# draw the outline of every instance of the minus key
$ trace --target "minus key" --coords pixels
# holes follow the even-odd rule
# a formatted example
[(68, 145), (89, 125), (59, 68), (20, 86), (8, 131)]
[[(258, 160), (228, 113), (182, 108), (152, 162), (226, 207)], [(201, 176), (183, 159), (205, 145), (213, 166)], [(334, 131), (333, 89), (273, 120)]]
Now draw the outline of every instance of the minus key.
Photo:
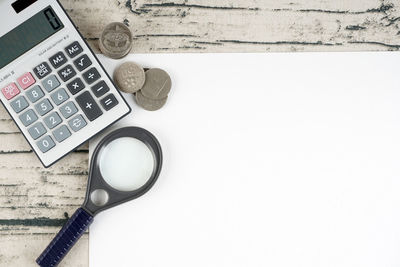
[(110, 91), (110, 89), (106, 83), (104, 82), (106, 81), (102, 81), (91, 87), (91, 89), (96, 97), (100, 97), (104, 95), (105, 94)]

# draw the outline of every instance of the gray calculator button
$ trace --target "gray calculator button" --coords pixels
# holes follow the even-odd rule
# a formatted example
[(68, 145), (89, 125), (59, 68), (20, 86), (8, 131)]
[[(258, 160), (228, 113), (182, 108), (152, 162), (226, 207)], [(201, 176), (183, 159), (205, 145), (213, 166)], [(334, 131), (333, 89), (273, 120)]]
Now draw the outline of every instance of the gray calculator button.
[(49, 92), (53, 91), (55, 89), (60, 86), (60, 83), (55, 75), (52, 75), (50, 76), (44, 80), (43, 80), (42, 84), (46, 91)]
[(87, 55), (83, 55), (74, 61), (74, 64), (79, 71), (82, 71), (86, 69), (93, 64), (92, 63), (92, 62)]
[(45, 136), (45, 137), (41, 139), (41, 140), (37, 142), (37, 145), (42, 152), (45, 153), (47, 152), (55, 146), (55, 144), (53, 140), (50, 136)]
[(59, 52), (53, 56), (49, 59), (50, 62), (54, 68), (58, 68), (67, 62), (67, 58), (65, 56), (63, 52)]
[(77, 132), (86, 126), (87, 124), (85, 120), (82, 115), (77, 115), (68, 122), (69, 125), (74, 132)]
[(74, 42), (65, 48), (65, 50), (67, 53), (69, 57), (73, 58), (82, 52), (83, 50), (79, 43), (76, 41)]
[(10, 103), (12, 107), (16, 113), (20, 113), (23, 110), (29, 106), (29, 105), (25, 97), (21, 96), (20, 96)]
[(96, 68), (94, 68), (94, 67), (87, 71), (88, 72), (83, 73), (83, 77), (88, 84), (92, 84), (93, 83), (102, 77), (100, 75)]
[(35, 140), (42, 136), (47, 132), (43, 124), (39, 122), (34, 125), (28, 130), (32, 138)]
[(69, 130), (67, 126), (64, 125), (60, 127), (53, 132), (53, 135), (57, 141), (58, 142), (60, 143), (66, 139), (71, 136), (71, 132)]
[(42, 90), (38, 84), (31, 89), (27, 91), (26, 95), (31, 102), (34, 103), (36, 102), (44, 96), (44, 94)]
[(48, 113), (53, 109), (53, 107), (48, 99), (44, 99), (37, 104), (35, 106), (36, 111), (38, 112), (40, 116), (46, 115)]
[(64, 118), (68, 119), (69, 118), (78, 112), (78, 110), (73, 102), (68, 102), (60, 108), (60, 111)]
[(24, 126), (26, 127), (30, 125), (35, 122), (38, 118), (34, 111), (31, 109), (29, 109), (29, 110), (25, 112), (21, 115), (19, 117)]
[(51, 73), (52, 70), (51, 69), (49, 65), (45, 62), (42, 63), (34, 68), (34, 71), (36, 75), (39, 79), (42, 79)]
[(67, 65), (59, 71), (58, 72), (59, 75), (64, 82), (68, 81), (69, 80), (76, 75), (76, 71), (74, 69), (71, 65)]
[(55, 92), (51, 94), (51, 97), (53, 101), (56, 105), (59, 105), (63, 103), (67, 100), (69, 99), (69, 97), (65, 89), (61, 88), (62, 89), (59, 89)]
[(46, 125), (49, 129), (52, 129), (59, 125), (62, 121), (61, 117), (59, 116), (57, 112), (56, 112), (51, 113), (51, 114), (44, 118), (44, 121)]

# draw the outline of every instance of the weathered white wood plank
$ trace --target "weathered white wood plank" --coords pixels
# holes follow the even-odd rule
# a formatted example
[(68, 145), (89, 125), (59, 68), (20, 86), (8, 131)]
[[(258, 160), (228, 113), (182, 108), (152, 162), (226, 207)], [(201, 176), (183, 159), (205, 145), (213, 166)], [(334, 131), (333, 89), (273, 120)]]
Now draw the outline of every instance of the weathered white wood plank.
[(135, 37), (133, 52), (139, 53), (160, 52), (252, 52), (275, 51), (327, 51), (400, 50), (400, 0), (327, 1), (321, 0), (298, 0), (294, 1), (278, 0), (271, 1), (257, 0), (238, 1), (226, 0), (217, 1), (207, 0), (183, 0), (179, 1), (139, 0), (100, 1), (92, 0), (79, 1), (73, 0), (61, 0), (67, 10), (86, 38), (97, 48), (97, 40), (104, 26), (108, 23), (114, 21), (124, 22), (131, 27)]

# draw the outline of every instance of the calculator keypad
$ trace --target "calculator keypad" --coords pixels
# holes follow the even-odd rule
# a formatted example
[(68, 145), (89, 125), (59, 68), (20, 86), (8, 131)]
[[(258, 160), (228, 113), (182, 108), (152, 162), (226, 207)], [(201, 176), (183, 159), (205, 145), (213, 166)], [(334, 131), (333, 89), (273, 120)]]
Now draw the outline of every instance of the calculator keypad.
[(12, 110), (19, 115), (19, 119), (27, 129), (32, 139), (36, 141), (36, 145), (44, 154), (82, 129), (118, 104), (117, 98), (112, 94), (108, 94), (110, 90), (91, 60), (88, 55), (84, 54), (81, 46), (77, 41), (66, 47), (64, 51), (60, 51), (52, 56), (45, 62), (41, 63), (17, 79), (15, 83), (12, 83), (1, 89), (2, 94), (9, 100)]

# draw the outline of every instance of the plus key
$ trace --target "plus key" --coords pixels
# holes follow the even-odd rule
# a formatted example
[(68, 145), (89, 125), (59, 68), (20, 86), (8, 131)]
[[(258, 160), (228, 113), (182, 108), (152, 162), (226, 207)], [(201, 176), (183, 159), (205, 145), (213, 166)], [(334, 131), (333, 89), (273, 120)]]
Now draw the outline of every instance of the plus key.
[(102, 115), (103, 113), (90, 93), (91, 92), (86, 91), (77, 97), (76, 99), (79, 105), (84, 112), (87, 118), (91, 121), (93, 121)]

